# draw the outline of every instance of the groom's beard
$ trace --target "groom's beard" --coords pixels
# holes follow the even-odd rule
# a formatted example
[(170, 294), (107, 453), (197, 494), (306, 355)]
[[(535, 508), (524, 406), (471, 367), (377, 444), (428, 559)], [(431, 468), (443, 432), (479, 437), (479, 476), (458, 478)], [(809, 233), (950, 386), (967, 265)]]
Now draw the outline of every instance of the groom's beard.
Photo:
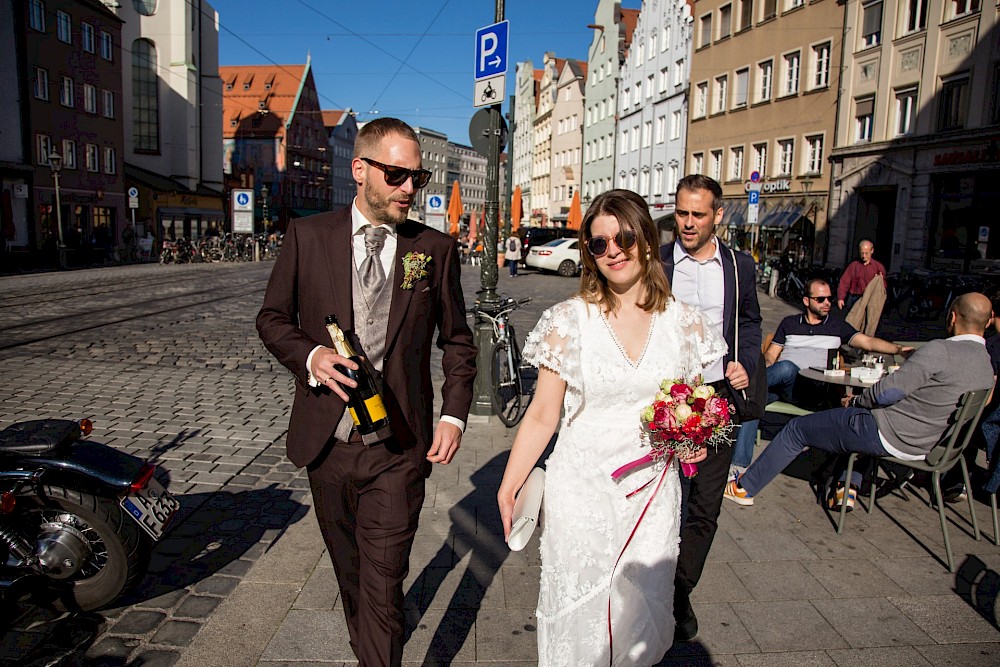
[[(409, 204), (412, 204), (412, 198), (402, 195), (387, 198), (381, 197), (378, 193), (373, 190), (365, 188), (364, 193), (365, 201), (374, 219), (381, 224), (397, 224), (406, 220), (409, 209)], [(400, 209), (392, 204), (398, 201), (407, 202), (408, 206), (404, 209)]]

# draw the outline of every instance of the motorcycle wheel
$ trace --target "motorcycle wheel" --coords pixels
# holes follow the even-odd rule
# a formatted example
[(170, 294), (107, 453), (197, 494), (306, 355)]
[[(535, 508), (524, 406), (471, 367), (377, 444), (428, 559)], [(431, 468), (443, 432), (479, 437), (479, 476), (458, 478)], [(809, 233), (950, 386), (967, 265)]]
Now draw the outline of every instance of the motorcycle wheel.
[(69, 611), (88, 611), (108, 606), (133, 586), (145, 572), (151, 550), (150, 540), (136, 523), (128, 517), (114, 500), (56, 486), (44, 486), (44, 506), (38, 509), (48, 519), (65, 514), (71, 515), (74, 526), (86, 536), (93, 552), (92, 558), (73, 579), (61, 583), (66, 585), (53, 603), (58, 608)]

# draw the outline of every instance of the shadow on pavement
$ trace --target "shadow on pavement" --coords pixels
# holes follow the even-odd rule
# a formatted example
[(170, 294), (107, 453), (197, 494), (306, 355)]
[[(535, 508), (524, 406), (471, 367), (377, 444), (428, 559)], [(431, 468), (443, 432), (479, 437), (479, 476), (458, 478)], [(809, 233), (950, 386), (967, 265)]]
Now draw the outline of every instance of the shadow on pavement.
[(960, 566), (956, 574), (956, 585), (955, 592), (995, 628), (1000, 630), (1000, 620), (998, 616), (998, 594), (1000, 594), (1000, 574), (990, 568), (978, 557), (970, 555)]
[(684, 643), (675, 643), (660, 662), (653, 667), (702, 667), (713, 667), (719, 663), (712, 658), (711, 650), (698, 640)]

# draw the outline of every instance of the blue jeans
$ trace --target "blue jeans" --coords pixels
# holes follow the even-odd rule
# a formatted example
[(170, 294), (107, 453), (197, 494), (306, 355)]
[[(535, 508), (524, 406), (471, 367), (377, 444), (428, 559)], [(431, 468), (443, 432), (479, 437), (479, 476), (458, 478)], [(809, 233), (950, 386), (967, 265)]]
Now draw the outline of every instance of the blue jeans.
[[(767, 404), (782, 400), (791, 400), (792, 393), (800, 367), (790, 361), (784, 360), (773, 364), (766, 369), (768, 388)], [(750, 420), (743, 423), (738, 432), (733, 453), (733, 465), (741, 468), (745, 468), (751, 464), (759, 424), (759, 420)], [(772, 388), (780, 393), (772, 393)]]
[(987, 458), (989, 462), (989, 467), (992, 472), (985, 486), (986, 493), (996, 493), (1000, 487), (1000, 466), (996, 460), (1000, 453), (996, 447), (1000, 433), (1000, 407), (998, 407), (981, 420), (980, 428), (986, 443)]
[[(789, 422), (740, 478), (740, 486), (751, 496), (755, 496), (782, 471), (807, 447), (838, 454), (857, 453), (881, 457), (888, 455), (881, 443), (874, 417), (870, 411), (862, 408), (838, 408), (796, 418)], [(862, 477), (858, 471), (852, 475), (851, 483), (859, 487)]]

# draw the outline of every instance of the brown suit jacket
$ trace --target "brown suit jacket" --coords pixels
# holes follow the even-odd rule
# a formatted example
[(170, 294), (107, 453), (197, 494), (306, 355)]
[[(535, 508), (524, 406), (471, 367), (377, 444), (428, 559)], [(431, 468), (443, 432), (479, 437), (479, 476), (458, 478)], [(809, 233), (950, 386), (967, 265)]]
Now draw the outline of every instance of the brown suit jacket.
[[(437, 344), (443, 351), (442, 413), (465, 421), (472, 401), (477, 352), (466, 316), (460, 280), (460, 264), (455, 244), (452, 238), (417, 222), (407, 221), (396, 226), (397, 249), (383, 370), (384, 392), (395, 441), (388, 446), (401, 448), (427, 476), (431, 470), (425, 456), (433, 440), (434, 421), (430, 361), (434, 330), (439, 329)], [(296, 378), (295, 394), (287, 438), (287, 455), (297, 466), (309, 466), (324, 454), (346, 404), (328, 388), (309, 388), (307, 381), (306, 359), (316, 345), (332, 345), (323, 319), (333, 313), (343, 328), (353, 330), (351, 207), (291, 222), (271, 275), (256, 325), (265, 346)], [(411, 251), (431, 255), (427, 277), (416, 282), (412, 289), (402, 290), (404, 256)]]

